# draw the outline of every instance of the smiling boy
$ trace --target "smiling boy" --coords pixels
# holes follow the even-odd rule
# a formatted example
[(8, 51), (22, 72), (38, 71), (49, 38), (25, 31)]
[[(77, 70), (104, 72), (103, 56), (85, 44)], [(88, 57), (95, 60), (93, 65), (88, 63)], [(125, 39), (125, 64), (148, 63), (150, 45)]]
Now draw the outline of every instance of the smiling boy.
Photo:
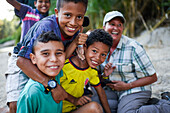
[[(75, 97), (80, 98), (80, 96), (82, 100), (81, 101), (82, 104), (86, 104), (87, 101), (91, 101), (91, 99), (89, 97), (85, 96), (83, 96), (84, 92), (84, 89), (88, 82), (95, 88), (100, 98), (100, 100), (106, 113), (111, 113), (107, 100), (106, 95), (104, 91), (101, 86), (96, 67), (103, 63), (104, 62), (109, 51), (112, 45), (113, 39), (112, 41), (112, 37), (108, 33), (101, 29), (97, 29), (93, 31), (92, 31), (88, 37), (88, 38), (85, 45), (84, 44), (85, 60), (81, 60), (78, 56), (78, 55), (70, 57), (70, 58), (65, 61), (65, 64), (62, 70), (63, 70), (63, 77), (61, 77), (61, 84), (62, 86), (67, 92)], [(64, 100), (63, 103), (63, 112), (69, 112), (76, 109), (78, 108), (76, 106), (69, 102)], [(77, 109), (80, 110), (81, 107)]]
[[(50, 80), (48, 84), (54, 88), (59, 87), (60, 81), (60, 77), (64, 76), (63, 75), (62, 67), (64, 66), (65, 58), (64, 46), (60, 38), (54, 34), (55, 33), (50, 31), (50, 32), (43, 33), (34, 41), (33, 48), (33, 53), (30, 54), (30, 57), (33, 64), (36, 65), (39, 70), (47, 76)], [(21, 93), (17, 103), (17, 113), (61, 113), (62, 111), (62, 100), (58, 103), (56, 103), (53, 99), (50, 91), (48, 90), (52, 90), (51, 87), (45, 88), (42, 84), (30, 79)], [(71, 113), (77, 112), (82, 113), (85, 111), (89, 113), (102, 113), (102, 108), (98, 103), (94, 102), (91, 102), (78, 109)], [(81, 102), (81, 98), (72, 98), (74, 102), (75, 105), (81, 105), (80, 100)]]
[[(66, 44), (71, 42), (69, 49), (66, 50), (66, 57), (68, 58), (79, 44), (84, 44), (87, 38), (86, 34), (79, 33), (79, 31), (83, 24), (84, 18), (85, 13), (87, 8), (88, 0), (57, 0), (57, 7), (55, 10), (55, 15), (53, 15), (49, 16), (34, 24), (29, 30), (25, 36), (23, 41), (17, 45), (14, 49), (14, 53), (19, 55), (18, 56), (17, 65), (19, 66), (22, 71), (19, 72), (19, 76), (18, 81), (14, 81), (10, 84), (16, 84), (17, 86), (12, 90), (16, 92), (15, 93), (16, 100), (17, 100), (21, 91), (27, 82), (29, 78), (29, 77), (36, 81), (43, 84), (46, 87), (48, 87), (48, 83), (50, 79), (47, 77), (41, 72), (39, 70), (30, 60), (30, 53), (32, 53), (32, 48), (34, 41), (43, 31), (45, 32), (52, 31), (60, 37), (64, 44), (65, 46)], [(58, 103), (62, 100), (64, 100), (68, 96), (66, 92), (60, 86), (52, 90), (52, 95), (55, 101)]]
[[(34, 0), (34, 4), (36, 8), (37, 9), (33, 9), (33, 8), (29, 6), (16, 1), (17, 0), (6, 0), (8, 3), (12, 5), (15, 9), (15, 13), (22, 21), (22, 25), (21, 23), (22, 28), (20, 40), (21, 43), (24, 39), (24, 37), (30, 28), (38, 21), (39, 21), (45, 17), (48, 16), (48, 12), (51, 4), (50, 1), (51, 0)], [(8, 69), (5, 73), (7, 80), (6, 84), (7, 100), (7, 104), (8, 104), (10, 109), (10, 113), (15, 113), (16, 111), (16, 105), (18, 97), (20, 92), (24, 86), (22, 88), (18, 87), (18, 84), (26, 82), (28, 78), (26, 77), (19, 77), (21, 71), (17, 65), (16, 67), (17, 55), (18, 54), (13, 53), (12, 54), (8, 60)], [(21, 79), (21, 83), (20, 81)], [(15, 49), (14, 50), (15, 52)], [(27, 79), (24, 79), (25, 78)]]
[(35, 4), (36, 9), (33, 9), (33, 8), (29, 6), (16, 1), (17, 0), (6, 0), (8, 3), (12, 5), (15, 9), (15, 14), (22, 19), (22, 29), (20, 41), (21, 42), (28, 31), (29, 29), (30, 28), (38, 21), (47, 16), (48, 16), (48, 12), (51, 4), (50, 5), (50, 0), (35, 0), (34, 2), (34, 6)]
[[(56, 36), (53, 32), (48, 32), (46, 33), (42, 33), (35, 41), (33, 47), (33, 53), (30, 54), (30, 56), (32, 63), (36, 65), (41, 72), (43, 73), (52, 80), (57, 82), (56, 83), (55, 86), (56, 88), (59, 83), (60, 85), (60, 77), (62, 76), (62, 72), (61, 70), (63, 66), (65, 61), (65, 57), (64, 46), (60, 38), (61, 37)], [(31, 79), (30, 79), (25, 86), (25, 87), (21, 93), (17, 103), (17, 113), (61, 113), (62, 109), (62, 102), (58, 103), (56, 103), (53, 99), (51, 95), (51, 93), (48, 93), (44, 92), (45, 89), (43, 85)], [(54, 83), (55, 83), (55, 82), (51, 82)]]

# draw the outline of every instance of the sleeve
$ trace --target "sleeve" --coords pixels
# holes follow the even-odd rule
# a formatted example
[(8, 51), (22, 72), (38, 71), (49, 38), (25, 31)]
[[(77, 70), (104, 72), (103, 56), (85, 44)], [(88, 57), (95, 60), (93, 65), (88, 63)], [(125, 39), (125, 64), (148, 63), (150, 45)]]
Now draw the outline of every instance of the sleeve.
[(66, 79), (67, 81), (67, 75), (66, 77), (65, 71), (63, 71), (63, 75), (60, 79), (60, 83), (62, 84)]
[[(89, 81), (91, 85), (91, 86), (95, 87), (100, 86), (101, 82), (100, 84), (100, 79), (99, 79), (97, 70), (93, 69), (94, 70), (96, 71), (94, 73), (93, 71), (90, 75), (90, 79)], [(93, 73), (93, 74), (92, 75), (92, 73)]]
[(27, 5), (23, 4), (21, 4), (21, 10), (20, 11), (16, 9), (14, 10), (16, 15), (22, 19), (24, 19), (26, 14), (27, 14), (28, 11), (32, 12), (33, 8)]
[(17, 103), (17, 113), (36, 113), (36, 109), (38, 108), (38, 104), (37, 97), (35, 94), (31, 96), (29, 94), (25, 93), (25, 94), (21, 96), (21, 99), (20, 97)]
[(152, 63), (149, 58), (146, 52), (143, 47), (144, 46), (142, 46), (138, 44), (137, 43), (137, 47), (134, 48), (133, 56), (134, 60), (133, 62), (135, 65), (135, 69), (137, 72), (141, 72), (137, 75), (139, 78), (153, 75), (156, 71), (155, 70), (152, 64)]
[(27, 33), (24, 38), (25, 39), (22, 43), (21, 49), (20, 50), (18, 56), (24, 57), (30, 59), (30, 53), (32, 53), (32, 49), (34, 41), (42, 32), (46, 32), (51, 30), (52, 29), (50, 25), (52, 25), (47, 23), (46, 23), (42, 21), (38, 21), (40, 22), (37, 22), (31, 27)]

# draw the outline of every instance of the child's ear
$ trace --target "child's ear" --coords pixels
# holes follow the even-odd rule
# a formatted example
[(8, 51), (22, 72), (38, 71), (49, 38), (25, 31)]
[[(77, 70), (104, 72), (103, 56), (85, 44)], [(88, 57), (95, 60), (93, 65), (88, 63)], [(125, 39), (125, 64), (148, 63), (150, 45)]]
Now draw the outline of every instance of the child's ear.
[(33, 64), (36, 64), (36, 59), (34, 54), (32, 53), (30, 53), (30, 58)]
[(58, 13), (59, 13), (57, 8), (53, 9), (55, 10), (56, 17), (58, 17)]
[(88, 50), (87, 49), (87, 45), (85, 43), (83, 46), (84, 51)]
[(37, 1), (34, 1), (34, 5), (36, 8), (37, 2)]

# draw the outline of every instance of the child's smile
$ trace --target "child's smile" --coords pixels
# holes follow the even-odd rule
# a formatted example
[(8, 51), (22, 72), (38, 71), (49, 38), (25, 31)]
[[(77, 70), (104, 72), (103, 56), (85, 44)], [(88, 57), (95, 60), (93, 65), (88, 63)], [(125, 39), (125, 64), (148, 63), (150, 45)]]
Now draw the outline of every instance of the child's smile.
[(37, 2), (35, 4), (36, 7), (41, 14), (44, 14), (48, 12), (50, 7), (50, 1), (48, 0), (37, 0)]
[(86, 59), (87, 62), (90, 67), (95, 68), (99, 65), (104, 62), (106, 57), (109, 50), (109, 47), (105, 44), (101, 42), (94, 42), (93, 44), (88, 47), (85, 51), (85, 55)]
[(62, 8), (61, 6), (59, 13), (57, 9), (55, 9), (56, 16), (58, 17), (58, 20), (61, 32), (64, 37), (67, 37), (72, 36), (79, 30), (83, 23), (84, 18), (85, 10), (86, 9), (83, 3), (79, 2), (80, 3), (68, 2), (66, 3), (62, 3), (64, 4)]
[(64, 64), (65, 60), (64, 46), (63, 46), (62, 42), (54, 41), (49, 41), (48, 43), (44, 43), (38, 42), (38, 43), (35, 47), (35, 54), (32, 54), (33, 57), (30, 56), (33, 63), (36, 64), (41, 71), (49, 76), (53, 76), (53, 77), (57, 75), (58, 75), (58, 74), (62, 68)]

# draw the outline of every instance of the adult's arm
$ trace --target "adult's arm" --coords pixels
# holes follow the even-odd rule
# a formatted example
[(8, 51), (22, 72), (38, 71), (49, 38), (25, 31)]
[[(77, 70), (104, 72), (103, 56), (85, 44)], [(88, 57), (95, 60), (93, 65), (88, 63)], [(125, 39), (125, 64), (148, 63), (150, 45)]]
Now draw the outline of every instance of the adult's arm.
[(15, 8), (18, 10), (22, 9), (21, 8), (21, 4), (15, 0), (5, 0)]
[[(20, 67), (20, 68), (27, 76), (36, 81), (43, 84), (45, 86), (47, 86), (49, 79), (46, 75), (45, 75), (34, 65), (32, 63), (29, 59), (22, 57), (18, 57), (17, 62), (17, 66)], [(68, 96), (68, 95), (64, 89), (60, 86), (56, 87), (56, 88), (52, 90), (52, 93), (53, 99), (56, 100), (54, 101), (58, 103), (62, 100), (66, 99)]]
[(148, 85), (153, 83), (157, 81), (157, 76), (155, 72), (153, 75), (141, 78), (135, 81), (130, 83), (126, 83), (122, 81), (111, 81), (115, 83), (116, 84), (110, 84), (112, 83), (107, 84), (109, 87), (115, 90), (119, 91), (131, 89), (136, 87), (140, 87)]

